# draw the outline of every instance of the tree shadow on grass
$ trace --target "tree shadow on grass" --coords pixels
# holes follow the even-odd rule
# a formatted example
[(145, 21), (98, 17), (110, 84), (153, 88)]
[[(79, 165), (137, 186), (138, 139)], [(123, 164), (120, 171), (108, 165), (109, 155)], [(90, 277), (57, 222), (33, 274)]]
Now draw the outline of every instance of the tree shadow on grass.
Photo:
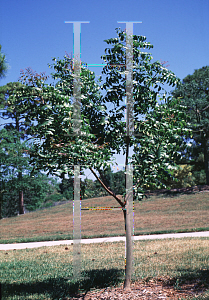
[(30, 283), (14, 283), (10, 284), (6, 283), (2, 285), (2, 297), (11, 297), (15, 296), (24, 297), (23, 299), (26, 299), (30, 296), (32, 300), (34, 294), (44, 295), (50, 297), (50, 299), (72, 299), (69, 297), (79, 297), (79, 293), (86, 294), (91, 288), (96, 288), (100, 289), (116, 285), (123, 281), (124, 275), (124, 270), (112, 269), (102, 269), (98, 270), (94, 269), (92, 270), (84, 272), (79, 282), (75, 282), (71, 279), (62, 277), (52, 278), (47, 280)]
[(207, 268), (193, 270), (195, 269), (178, 269), (177, 271), (181, 273), (181, 276), (177, 276), (168, 281), (166, 285), (172, 286), (177, 289), (181, 289), (183, 286), (185, 290), (187, 286), (191, 289), (191, 284), (192, 286), (192, 287), (196, 292), (205, 290), (209, 290), (209, 268), (205, 267)]

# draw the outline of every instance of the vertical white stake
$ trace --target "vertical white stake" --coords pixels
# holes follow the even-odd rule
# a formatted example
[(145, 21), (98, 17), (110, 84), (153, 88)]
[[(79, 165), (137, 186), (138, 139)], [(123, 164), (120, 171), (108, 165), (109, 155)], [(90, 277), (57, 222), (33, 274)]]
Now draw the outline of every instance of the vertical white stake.
[[(83, 22), (65, 21), (65, 23), (73, 23), (73, 65), (74, 69), (73, 88), (73, 136), (81, 136), (80, 124), (81, 125), (80, 111), (81, 105), (81, 91), (80, 93), (81, 87), (80, 83), (81, 61), (81, 23), (90, 23), (88, 22)], [(79, 280), (81, 276), (81, 244), (80, 246), (81, 238), (81, 212), (80, 189), (80, 166), (76, 165), (74, 167), (74, 189), (73, 212), (73, 276), (75, 280)]]
[[(126, 128), (127, 140), (134, 134), (134, 112), (133, 91), (133, 23), (142, 23), (141, 21), (133, 22), (122, 21), (118, 21), (118, 23), (126, 23)], [(127, 198), (126, 213), (130, 215), (126, 218), (126, 222), (130, 222), (130, 228), (132, 229), (131, 233), (132, 247), (132, 258), (131, 276), (133, 273), (133, 239), (134, 229), (133, 216), (134, 212), (133, 207), (133, 169), (131, 165), (126, 161), (126, 200)], [(126, 235), (125, 258), (125, 265), (127, 262), (127, 258), (129, 257), (128, 252), (130, 250), (128, 246), (129, 232), (127, 232), (127, 223), (126, 226)], [(126, 271), (130, 273), (128, 269)]]

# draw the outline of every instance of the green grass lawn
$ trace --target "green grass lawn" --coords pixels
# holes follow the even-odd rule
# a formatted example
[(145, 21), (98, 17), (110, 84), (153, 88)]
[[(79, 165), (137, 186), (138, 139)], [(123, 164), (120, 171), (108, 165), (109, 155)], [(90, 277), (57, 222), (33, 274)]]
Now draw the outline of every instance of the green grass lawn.
[[(190, 195), (166, 196), (153, 196), (140, 202), (135, 203), (134, 208), (134, 223), (135, 235), (159, 233), (197, 231), (204, 230), (209, 230), (209, 192), (199, 192)], [(5, 243), (67, 239), (73, 239), (73, 202), (53, 207), (19, 216), (0, 220), (0, 243)], [(81, 228), (82, 238), (109, 236), (115, 236), (124, 235), (124, 223), (122, 211), (81, 211), (82, 219)], [(105, 197), (82, 200), (82, 206), (87, 206), (91, 207), (98, 206), (117, 206), (116, 200), (109, 196)]]
[[(55, 299), (70, 299), (74, 293), (84, 293), (91, 290), (120, 285), (124, 279), (124, 242), (117, 243), (85, 244), (81, 244), (82, 262), (82, 276), (79, 282), (73, 281), (73, 269), (72, 265), (73, 255), (73, 247), (72, 245), (20, 250), (0, 251), (0, 274), (1, 278), (3, 299), (25, 299), (46, 299), (50, 300)], [(197, 293), (209, 291), (209, 258), (208, 254), (209, 244), (209, 238), (186, 238), (184, 239), (172, 239), (148, 241), (138, 241), (134, 242), (134, 270), (133, 279), (136, 280), (140, 279), (144, 282), (161, 279), (165, 285), (169, 285), (179, 290), (185, 284), (192, 285)], [(209, 299), (205, 296), (197, 299)]]
[[(123, 241), (119, 243), (91, 244), (81, 244), (82, 265), (80, 281), (74, 281), (73, 276), (73, 246), (44, 247), (33, 249), (0, 251), (0, 272), (2, 287), (3, 299), (49, 299), (70, 299), (74, 293), (84, 293), (93, 289), (98, 289), (120, 285), (124, 280), (124, 252), (125, 245)], [(208, 254), (209, 244), (209, 238), (187, 238), (183, 239), (172, 239), (148, 241), (134, 241), (134, 269), (133, 280), (140, 280), (145, 283), (154, 280), (160, 280), (166, 285), (180, 290), (183, 285), (192, 286), (198, 294), (203, 293), (204, 296), (193, 299), (209, 299), (206, 294), (209, 293), (209, 258)], [(165, 232), (178, 232), (204, 230), (209, 230), (209, 193), (204, 192), (187, 195), (181, 195), (173, 197), (158, 196), (149, 198), (139, 203), (135, 203), (134, 217), (135, 235)], [(67, 239), (72, 239), (73, 223), (72, 202), (66, 204), (42, 210), (11, 218), (0, 220), (1, 243)], [(124, 223), (122, 211), (82, 211), (82, 237), (91, 237), (124, 235)], [(115, 200), (110, 197), (82, 200), (82, 206), (116, 206)]]

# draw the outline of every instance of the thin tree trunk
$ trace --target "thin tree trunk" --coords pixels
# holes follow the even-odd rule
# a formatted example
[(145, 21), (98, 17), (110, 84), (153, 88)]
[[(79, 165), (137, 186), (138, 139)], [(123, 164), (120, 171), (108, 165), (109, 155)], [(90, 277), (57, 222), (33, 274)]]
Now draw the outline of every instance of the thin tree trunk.
[(206, 180), (206, 184), (209, 185), (209, 167), (208, 162), (209, 158), (208, 149), (207, 143), (208, 145), (208, 141), (207, 139), (203, 141), (204, 155), (204, 164), (205, 168)]
[[(126, 260), (125, 273), (124, 290), (130, 290), (131, 288), (131, 279), (132, 271), (133, 253), (131, 227), (130, 202), (130, 198), (132, 191), (132, 186), (130, 192), (129, 188), (130, 190), (130, 177), (128, 165), (128, 160), (129, 150), (130, 138), (128, 135), (126, 138), (126, 156), (125, 160), (126, 168), (125, 182), (126, 186), (126, 191), (125, 204), (126, 202), (124, 213), (125, 228), (126, 238)], [(129, 117), (128, 120), (129, 122)]]
[(100, 183), (102, 186), (110, 195), (114, 197), (121, 206), (122, 208), (126, 208), (123, 211), (125, 224), (126, 240), (126, 257), (125, 272), (125, 276), (124, 289), (126, 290), (130, 290), (131, 283), (132, 265), (133, 260), (132, 245), (131, 226), (130, 218), (129, 205), (129, 194), (128, 192), (126, 196), (126, 200), (124, 203), (106, 186), (96, 174), (92, 168), (90, 168), (90, 169), (96, 178)]
[[(26, 213), (24, 211), (24, 203), (23, 190), (19, 190), (19, 215)], [(19, 172), (18, 176), (19, 182), (19, 184), (22, 180), (22, 172)], [(22, 168), (21, 169), (22, 171)]]
[(129, 208), (129, 197), (127, 197), (126, 204), (125, 208), (127, 208), (123, 211), (124, 215), (125, 226), (126, 238), (126, 257), (125, 276), (124, 289), (126, 290), (130, 290), (131, 288), (131, 279), (132, 271), (133, 253), (132, 243), (131, 226), (131, 218)]
[(24, 210), (24, 204), (23, 191), (19, 191), (19, 214), (24, 214), (25, 213)]

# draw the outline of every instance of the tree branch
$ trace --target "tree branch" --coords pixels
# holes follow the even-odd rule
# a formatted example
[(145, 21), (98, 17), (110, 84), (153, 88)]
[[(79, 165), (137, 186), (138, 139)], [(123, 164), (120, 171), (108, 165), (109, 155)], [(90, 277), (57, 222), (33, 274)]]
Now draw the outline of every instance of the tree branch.
[(201, 112), (209, 108), (209, 105), (204, 108), (205, 109), (200, 110), (200, 112)]
[(98, 173), (99, 173), (101, 178), (103, 182), (106, 186), (107, 187), (108, 187), (108, 189), (112, 192), (114, 192), (110, 189), (111, 188), (107, 186), (109, 185), (108, 184), (101, 170), (97, 169)]
[(116, 199), (116, 201), (122, 206), (120, 207), (124, 207), (125, 205), (115, 194), (114, 192), (113, 192), (109, 189), (107, 187), (101, 180), (90, 166), (90, 169), (93, 174), (99, 182), (104, 189), (112, 196)]

